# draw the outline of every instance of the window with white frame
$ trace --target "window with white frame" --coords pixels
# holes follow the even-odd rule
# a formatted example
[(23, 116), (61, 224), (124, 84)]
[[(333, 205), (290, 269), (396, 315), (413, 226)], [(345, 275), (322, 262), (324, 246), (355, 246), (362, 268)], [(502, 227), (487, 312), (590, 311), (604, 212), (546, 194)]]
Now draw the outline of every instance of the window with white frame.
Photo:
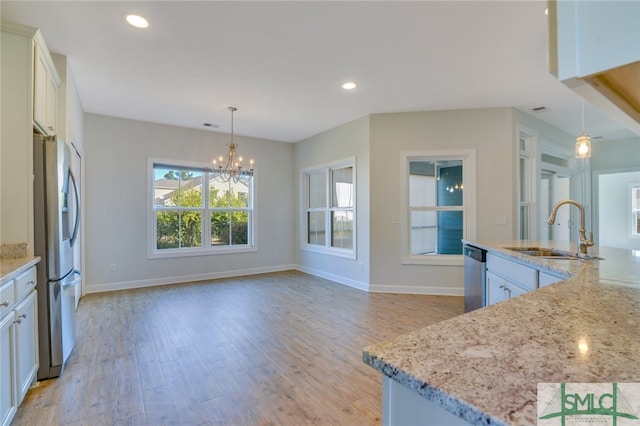
[(640, 237), (640, 183), (636, 183), (631, 185), (631, 219), (632, 236), (636, 237)]
[(222, 183), (215, 180), (209, 170), (193, 163), (159, 160), (149, 160), (151, 206), (150, 207), (150, 257), (184, 256), (226, 252), (254, 251), (253, 222), (254, 218), (253, 197), (253, 177), (247, 183), (230, 181)]
[(307, 169), (302, 172), (304, 210), (303, 249), (351, 257), (355, 255), (355, 162), (352, 158), (341, 162)]
[(475, 179), (470, 178), (475, 175), (475, 152), (471, 150), (450, 151), (407, 153), (403, 154), (403, 176), (404, 183), (403, 196), (404, 200), (403, 205), (404, 214), (402, 243), (403, 247), (403, 263), (450, 264), (460, 264), (462, 260), (462, 239), (475, 239)]

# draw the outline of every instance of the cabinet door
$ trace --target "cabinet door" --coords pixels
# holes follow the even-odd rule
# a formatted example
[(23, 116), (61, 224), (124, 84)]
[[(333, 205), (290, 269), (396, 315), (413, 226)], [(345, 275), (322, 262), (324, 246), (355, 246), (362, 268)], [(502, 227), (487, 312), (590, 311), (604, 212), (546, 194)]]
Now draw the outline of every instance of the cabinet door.
[(14, 280), (10, 280), (0, 285), (0, 318), (1, 318), (10, 313), (15, 302)]
[(15, 361), (13, 348), (14, 344), (14, 314), (9, 312), (0, 322), (0, 418), (0, 426), (9, 425), (17, 409), (17, 405), (16, 390), (14, 385), (15, 365)]
[(16, 321), (15, 333), (16, 343), (16, 364), (18, 392), (18, 401), (22, 401), (26, 393), (30, 387), (36, 375), (38, 367), (38, 354), (37, 313), (37, 292), (33, 291), (21, 302), (14, 308)]
[(526, 290), (512, 283), (506, 281), (505, 286), (505, 291), (507, 294), (507, 299), (509, 299), (526, 293), (531, 290)]
[(40, 129), (44, 131), (46, 130), (47, 117), (47, 90), (49, 82), (47, 67), (44, 55), (43, 56), (37, 44), (35, 48), (34, 69), (34, 92), (33, 115), (34, 122)]
[(487, 306), (496, 303), (507, 300), (525, 293), (528, 291), (514, 284), (507, 281), (499, 276), (487, 271), (486, 276)]
[(46, 130), (49, 135), (55, 135), (57, 126), (56, 124), (57, 112), (56, 103), (57, 105), (57, 86), (54, 80), (48, 74), (47, 82), (46, 105)]
[(507, 300), (507, 294), (505, 290), (505, 285), (506, 281), (500, 277), (488, 271), (487, 270), (486, 277), (486, 293), (487, 306), (506, 300)]

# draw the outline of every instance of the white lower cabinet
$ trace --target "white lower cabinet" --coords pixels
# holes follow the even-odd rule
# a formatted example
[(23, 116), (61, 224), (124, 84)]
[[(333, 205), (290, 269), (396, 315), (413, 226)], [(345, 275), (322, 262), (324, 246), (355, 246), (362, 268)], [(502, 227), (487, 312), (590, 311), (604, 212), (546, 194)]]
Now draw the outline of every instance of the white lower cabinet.
[(567, 278), (566, 276), (557, 275), (546, 269), (540, 269), (511, 258), (489, 252), (487, 253), (486, 276), (486, 306), (496, 303), (507, 300), (533, 290), (549, 285)]
[(39, 365), (38, 349), (37, 292), (35, 288), (35, 266), (18, 276), (0, 284), (0, 339), (0, 426), (9, 426), (19, 406), (28, 390), (35, 381)]
[(19, 402), (23, 399), (34, 380), (36, 376), (38, 368), (38, 349), (37, 340), (38, 336), (37, 331), (38, 324), (37, 317), (37, 307), (36, 303), (37, 295), (37, 291), (32, 291), (27, 297), (14, 308), (15, 316), (15, 337), (16, 359), (16, 380)]
[(17, 410), (18, 405), (14, 378), (15, 372), (14, 339), (14, 316), (11, 312), (0, 319), (0, 415), (0, 425), (4, 426), (9, 425)]
[(509, 282), (503, 278), (493, 273), (488, 271), (486, 275), (487, 306), (488, 305), (511, 299), (510, 298), (518, 296), (527, 292), (528, 291), (520, 287)]

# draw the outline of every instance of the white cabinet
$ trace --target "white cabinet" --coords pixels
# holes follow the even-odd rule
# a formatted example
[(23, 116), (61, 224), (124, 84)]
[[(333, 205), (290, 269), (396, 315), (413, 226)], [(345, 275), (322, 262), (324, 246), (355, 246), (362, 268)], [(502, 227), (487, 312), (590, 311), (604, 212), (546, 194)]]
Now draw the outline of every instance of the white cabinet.
[(16, 367), (16, 382), (19, 402), (23, 399), (34, 380), (36, 376), (38, 368), (38, 351), (37, 306), (36, 301), (37, 295), (37, 291), (33, 291), (14, 308), (15, 316), (14, 320), (15, 332)]
[(501, 256), (490, 252), (487, 255), (486, 292), (486, 306), (500, 302), (550, 284), (566, 279), (566, 276), (555, 274), (549, 270), (536, 268), (529, 264), (525, 264), (515, 259)]
[(487, 272), (486, 277), (487, 305), (489, 305), (510, 299), (510, 298), (518, 296), (527, 292), (528, 291), (518, 286), (491, 272)]
[(41, 46), (37, 40), (34, 44), (34, 73), (33, 122), (35, 127), (45, 134), (50, 135), (56, 134), (56, 118), (57, 92), (59, 85), (59, 79), (56, 71), (50, 56)]
[(538, 288), (538, 270), (509, 259), (489, 253), (488, 252), (487, 257), (486, 290), (486, 300), (488, 305), (500, 302), (533, 290)]
[(0, 161), (0, 237), (0, 242), (27, 242), (31, 255), (34, 247), (33, 166), (33, 135), (34, 129), (46, 134), (57, 131), (56, 119), (57, 114), (56, 101), (60, 79), (40, 31), (34, 28), (2, 21), (0, 43), (1, 69), (0, 75), (1, 85), (0, 95), (1, 105), (0, 147), (2, 154)]
[(0, 284), (0, 411), (0, 426), (9, 425), (26, 393), (36, 378), (38, 367), (38, 347), (37, 292), (35, 288), (35, 281), (36, 267), (33, 266), (23, 273)]
[(13, 314), (8, 314), (0, 319), (0, 415), (0, 426), (9, 425), (17, 410), (18, 405), (17, 401), (14, 374), (15, 376), (15, 361), (13, 348), (14, 346), (14, 318)]

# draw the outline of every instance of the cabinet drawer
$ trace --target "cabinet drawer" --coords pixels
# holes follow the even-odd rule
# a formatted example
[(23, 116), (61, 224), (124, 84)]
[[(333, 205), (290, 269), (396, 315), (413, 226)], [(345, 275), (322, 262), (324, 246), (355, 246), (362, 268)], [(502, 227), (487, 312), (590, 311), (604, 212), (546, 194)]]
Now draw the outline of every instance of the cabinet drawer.
[(15, 301), (18, 302), (26, 296), (35, 288), (36, 284), (36, 267), (32, 267), (17, 277), (15, 279)]
[(507, 259), (488, 253), (487, 256), (487, 270), (506, 279), (508, 281), (516, 284), (526, 290), (535, 290), (538, 286), (538, 271), (535, 269)]
[(0, 318), (4, 317), (7, 313), (11, 311), (15, 303), (14, 284), (14, 280), (10, 280), (0, 286)]

